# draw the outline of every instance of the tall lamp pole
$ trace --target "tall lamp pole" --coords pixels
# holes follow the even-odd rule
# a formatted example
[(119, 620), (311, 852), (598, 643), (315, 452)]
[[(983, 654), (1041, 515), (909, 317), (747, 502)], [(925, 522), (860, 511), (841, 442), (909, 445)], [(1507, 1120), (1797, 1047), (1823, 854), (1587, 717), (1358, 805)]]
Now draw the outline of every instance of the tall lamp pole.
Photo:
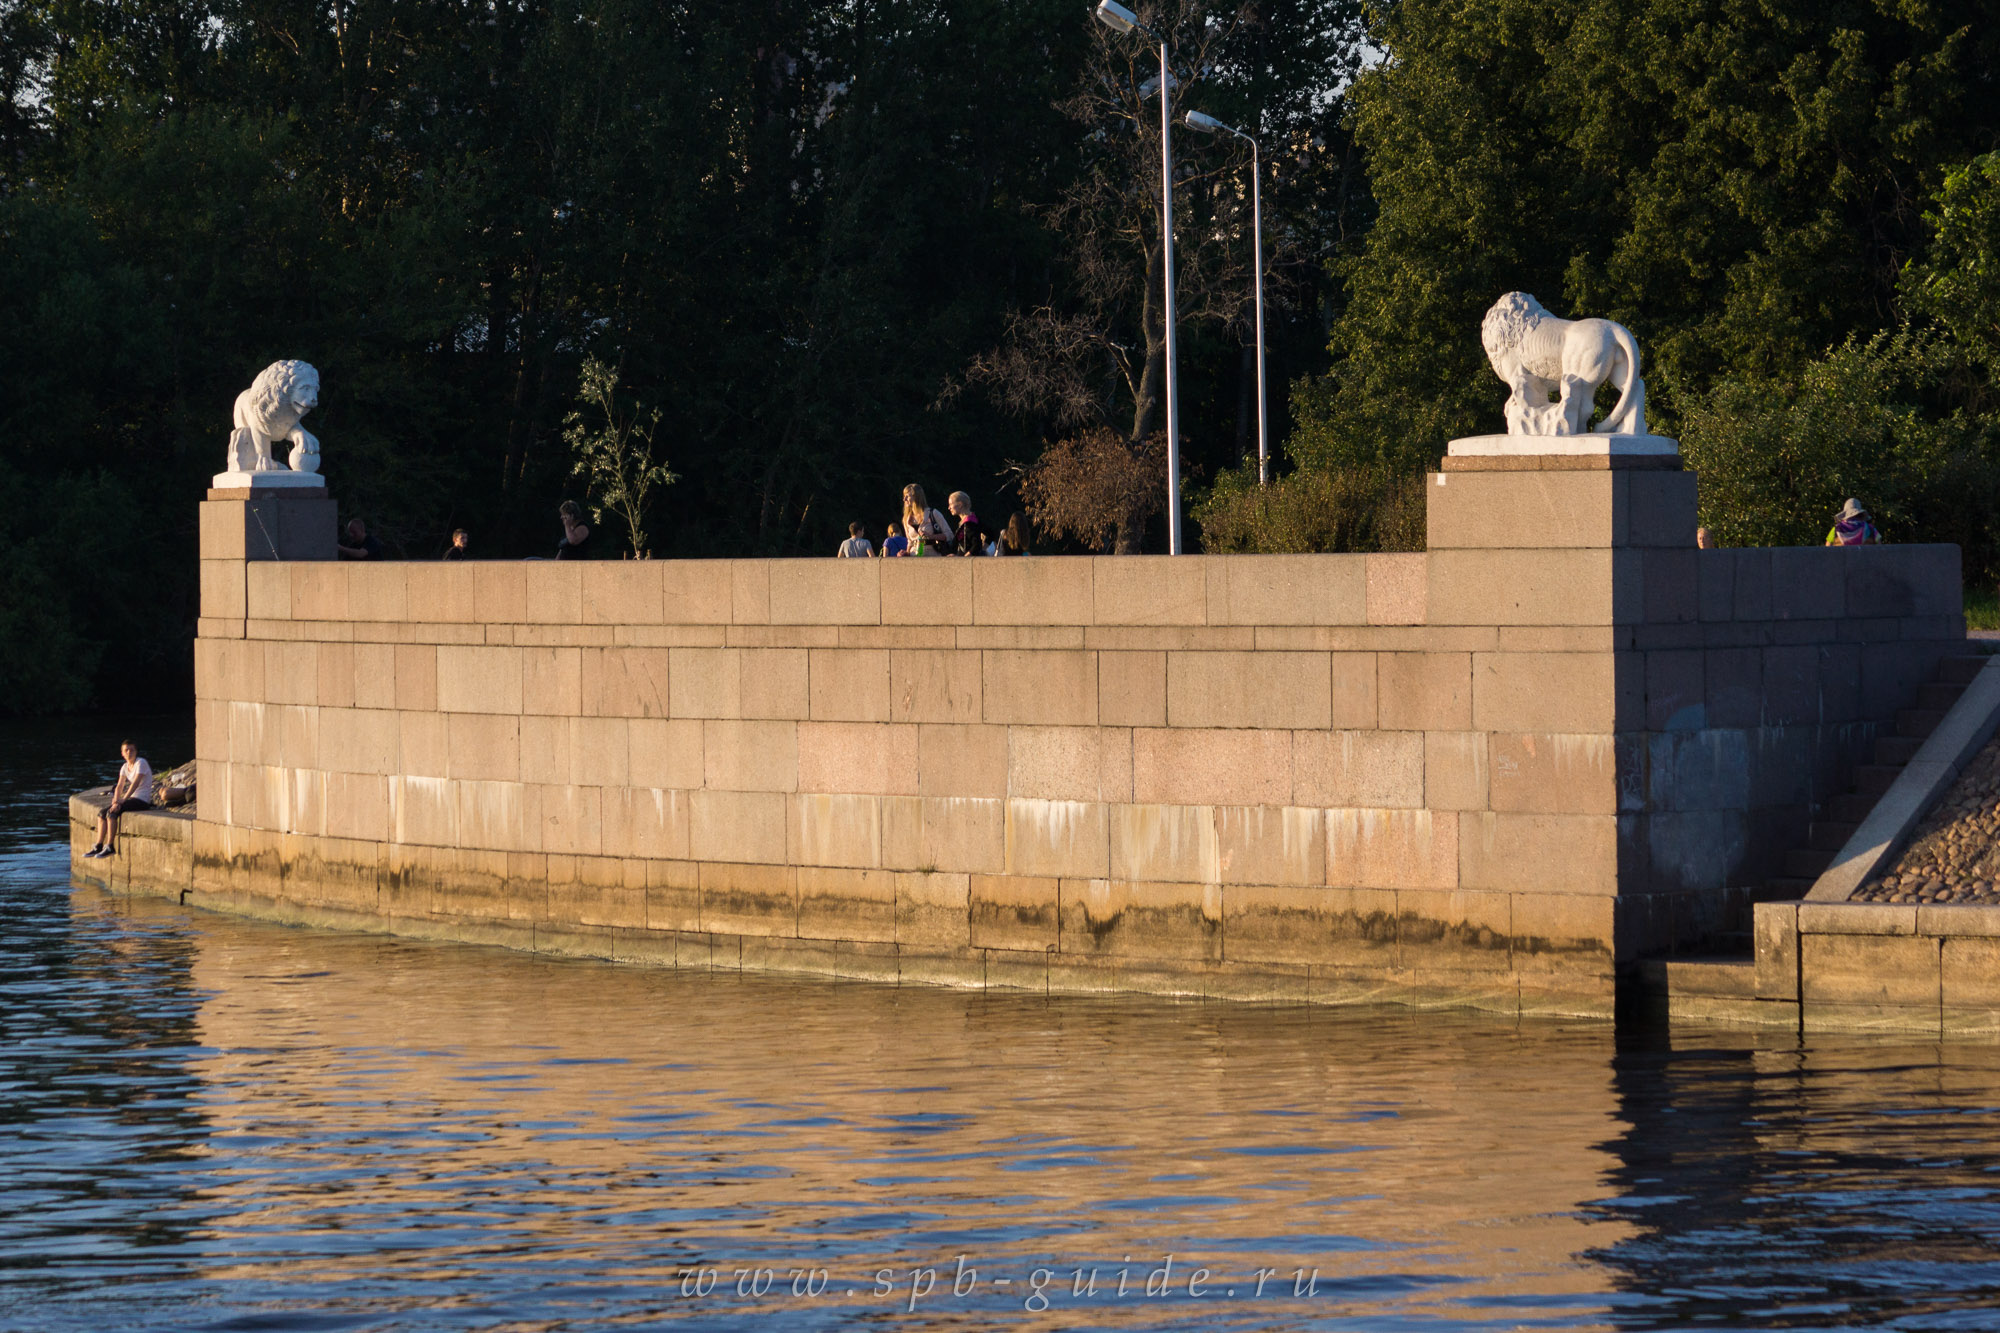
[(1136, 31), (1159, 43), (1162, 150), (1162, 230), (1164, 289), (1165, 390), (1168, 443), (1168, 516), (1170, 553), (1177, 555), (1183, 552), (1179, 489), (1179, 397), (1177, 389), (1177, 325), (1175, 305), (1175, 273), (1172, 218), (1171, 89), (1169, 62), (1170, 48), (1166, 39), (1141, 23), (1134, 12), (1113, 0), (1099, 0), (1094, 13), (1109, 28), (1122, 33)]
[(1189, 127), (1206, 133), (1227, 132), (1250, 144), (1253, 156), (1253, 248), (1255, 275), (1255, 322), (1258, 444), (1258, 473), (1260, 485), (1268, 485), (1270, 480), (1270, 458), (1268, 444), (1266, 376), (1266, 344), (1264, 318), (1264, 266), (1261, 242), (1261, 176), (1259, 146), (1255, 138), (1213, 117), (1197, 111), (1190, 111), (1185, 118)]

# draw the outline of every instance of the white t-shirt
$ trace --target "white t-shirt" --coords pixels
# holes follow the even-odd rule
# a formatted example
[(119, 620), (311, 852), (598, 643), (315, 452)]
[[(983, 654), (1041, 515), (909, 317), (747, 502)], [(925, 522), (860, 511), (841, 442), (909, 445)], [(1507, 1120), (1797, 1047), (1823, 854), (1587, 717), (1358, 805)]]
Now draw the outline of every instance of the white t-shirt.
[(120, 780), (128, 785), (127, 799), (134, 799), (151, 804), (154, 798), (153, 775), (148, 761), (142, 756), (120, 767)]
[(858, 537), (851, 537), (842, 544), (837, 553), (838, 557), (851, 558), (866, 558), (872, 556), (872, 545), (866, 538)]

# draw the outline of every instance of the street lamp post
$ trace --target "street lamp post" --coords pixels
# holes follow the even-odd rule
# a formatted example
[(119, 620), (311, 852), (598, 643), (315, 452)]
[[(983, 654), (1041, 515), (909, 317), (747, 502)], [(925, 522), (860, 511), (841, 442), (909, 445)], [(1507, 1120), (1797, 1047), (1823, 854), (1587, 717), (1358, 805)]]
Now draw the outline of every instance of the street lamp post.
[(1170, 47), (1166, 39), (1141, 23), (1134, 12), (1112, 0), (1100, 0), (1094, 12), (1099, 20), (1118, 33), (1138, 31), (1159, 43), (1162, 150), (1162, 230), (1164, 289), (1165, 390), (1168, 445), (1168, 517), (1170, 554), (1182, 554), (1181, 510), (1178, 487), (1179, 465), (1179, 397), (1177, 389), (1177, 343), (1172, 204), (1171, 109)]
[(1253, 260), (1255, 271), (1255, 320), (1259, 483), (1267, 486), (1270, 479), (1270, 457), (1268, 448), (1264, 308), (1264, 267), (1261, 243), (1261, 175), (1259, 146), (1255, 138), (1213, 117), (1197, 111), (1190, 111), (1185, 118), (1189, 126), (1203, 132), (1227, 132), (1250, 144), (1253, 156)]

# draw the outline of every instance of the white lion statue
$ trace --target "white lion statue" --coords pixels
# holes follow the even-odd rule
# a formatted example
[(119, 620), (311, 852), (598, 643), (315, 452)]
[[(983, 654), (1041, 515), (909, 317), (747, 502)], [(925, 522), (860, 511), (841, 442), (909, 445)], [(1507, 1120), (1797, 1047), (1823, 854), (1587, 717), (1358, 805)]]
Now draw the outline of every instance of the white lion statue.
[(301, 360), (280, 360), (265, 368), (235, 401), (227, 470), (233, 472), (263, 472), (283, 469), (271, 453), (274, 442), (287, 439), (293, 444), (287, 460), (293, 472), (317, 473), (321, 461), (318, 440), (299, 423), (318, 403), (320, 386), (318, 370)]
[(1532, 295), (1515, 291), (1500, 297), (1482, 318), (1481, 339), (1494, 371), (1511, 389), (1504, 413), (1509, 435), (1558, 436), (1587, 434), (1597, 389), (1608, 380), (1615, 381), (1621, 397), (1595, 433), (1647, 435), (1644, 413), (1645, 392), (1636, 340), (1621, 324), (1601, 318), (1570, 320), (1554, 317)]

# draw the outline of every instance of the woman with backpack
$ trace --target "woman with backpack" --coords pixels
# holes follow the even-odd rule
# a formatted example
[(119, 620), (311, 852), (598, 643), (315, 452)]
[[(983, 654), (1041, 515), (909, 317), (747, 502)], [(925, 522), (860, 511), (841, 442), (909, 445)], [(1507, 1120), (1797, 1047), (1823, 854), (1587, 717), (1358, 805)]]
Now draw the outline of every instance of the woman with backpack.
[(910, 556), (952, 554), (953, 545), (952, 530), (945, 518), (938, 510), (929, 506), (925, 493), (920, 485), (912, 482), (903, 489), (903, 523)]

